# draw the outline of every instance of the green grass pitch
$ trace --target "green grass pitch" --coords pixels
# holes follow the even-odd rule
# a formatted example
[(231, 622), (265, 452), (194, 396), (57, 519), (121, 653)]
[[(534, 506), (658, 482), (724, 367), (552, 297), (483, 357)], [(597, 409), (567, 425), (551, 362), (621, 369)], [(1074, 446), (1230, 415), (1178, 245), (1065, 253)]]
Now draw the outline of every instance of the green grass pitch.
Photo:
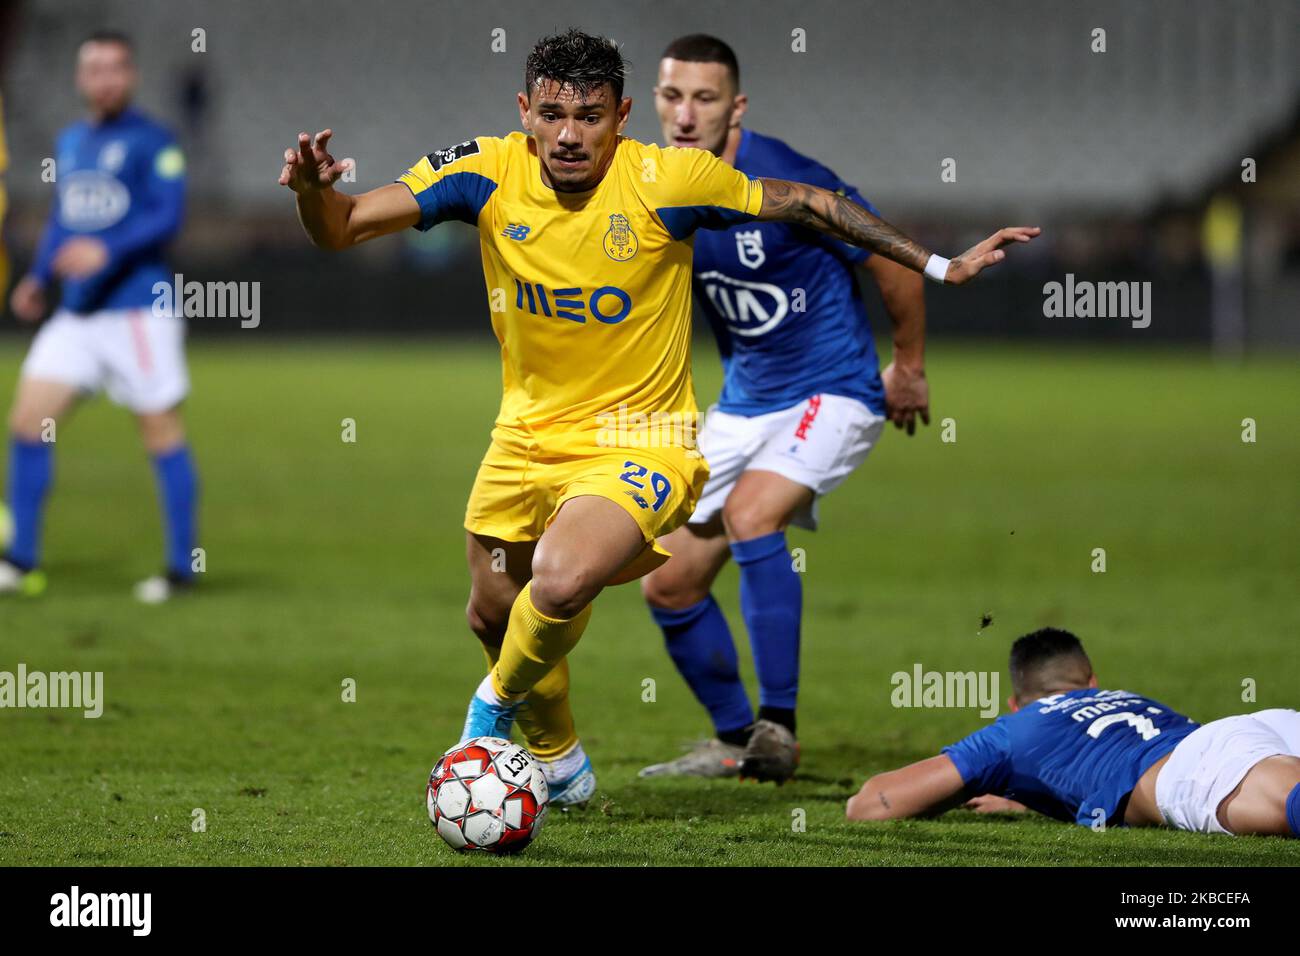
[[(634, 585), (604, 593), (573, 660), (575, 715), (599, 776), (599, 796), (586, 811), (553, 815), (540, 840), (517, 860), (451, 853), (429, 827), (422, 797), (428, 768), (456, 736), (482, 660), (464, 622), (463, 505), (499, 399), (499, 363), (491, 343), (261, 343), (193, 346), (189, 421), (203, 479), (203, 536), (208, 568), (200, 595), (166, 607), (135, 606), (130, 585), (158, 568), (161, 548), (152, 474), (125, 414), (98, 401), (59, 430), (56, 486), (48, 519), (46, 597), (0, 604), (0, 669), (103, 671), (107, 706), (98, 721), (67, 710), (0, 710), (0, 864), (827, 865), (1300, 864), (1300, 842), (1116, 829), (1102, 833), (1049, 821), (953, 813), (932, 822), (846, 824), (842, 805), (867, 775), (930, 754), (983, 723), (975, 710), (893, 708), (890, 677), (897, 670), (1003, 670), (1010, 640), (1048, 622), (1079, 632), (1106, 686), (1143, 691), (1203, 721), (1263, 707), (1300, 705), (1300, 496), (1300, 381), (1294, 364), (1264, 360), (1224, 367), (1192, 353), (1058, 348), (1028, 350), (937, 344), (929, 358), (935, 424), (911, 440), (891, 429), (867, 464), (823, 504), (821, 532), (792, 532), (792, 546), (806, 549), (801, 776), (789, 785), (637, 781), (636, 770), (704, 734), (708, 723), (676, 676)], [(731, 567), (718, 585), (753, 684)], [(711, 345), (698, 346), (697, 391), (706, 400), (720, 379)], [(0, 381), (15, 381), (21, 342), (0, 343)], [(1258, 441), (1242, 442), (1242, 419), (1257, 420)], [(1106, 573), (1091, 572), (1093, 548), (1106, 549)], [(942, 418), (955, 419), (956, 442), (941, 442)], [(341, 441), (342, 419), (356, 420), (356, 443)], [(356, 680), (356, 702), (342, 701), (344, 679)], [(642, 701), (644, 679), (656, 680), (656, 701)]]

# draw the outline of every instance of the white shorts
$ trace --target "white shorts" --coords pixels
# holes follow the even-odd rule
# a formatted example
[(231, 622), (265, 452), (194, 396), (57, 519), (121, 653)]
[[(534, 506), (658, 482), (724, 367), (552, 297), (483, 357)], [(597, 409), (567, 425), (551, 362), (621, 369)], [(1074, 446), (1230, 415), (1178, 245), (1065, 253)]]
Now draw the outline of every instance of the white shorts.
[(882, 432), (886, 419), (876, 414), (860, 401), (842, 396), (825, 394), (814, 396), (790, 408), (755, 416), (735, 415), (710, 408), (698, 436), (699, 447), (710, 468), (710, 476), (690, 522), (701, 524), (716, 518), (741, 475), (748, 470), (773, 471), (814, 491), (814, 500), (791, 519), (794, 524), (814, 531), (817, 526), (817, 499), (835, 489), (866, 458)]
[(1203, 725), (1179, 742), (1159, 772), (1156, 782), (1156, 803), (1167, 824), (1176, 828), (1205, 833), (1229, 833), (1218, 820), (1218, 806), (1241, 782), (1250, 769), (1266, 758), (1277, 755), (1300, 755), (1300, 712), (1287, 709), (1269, 709), (1251, 715), (1231, 716)]
[(90, 395), (104, 390), (112, 401), (137, 413), (163, 412), (179, 404), (190, 391), (184, 351), (185, 327), (183, 319), (171, 316), (155, 316), (149, 308), (108, 310), (82, 316), (60, 309), (38, 330), (22, 368), (21, 377), (66, 383)]

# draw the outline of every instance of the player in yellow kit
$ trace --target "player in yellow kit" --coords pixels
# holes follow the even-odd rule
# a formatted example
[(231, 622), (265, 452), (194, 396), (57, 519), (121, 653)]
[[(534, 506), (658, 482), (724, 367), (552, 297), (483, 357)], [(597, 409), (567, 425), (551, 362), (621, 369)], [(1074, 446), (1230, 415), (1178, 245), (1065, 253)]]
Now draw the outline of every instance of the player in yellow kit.
[(694, 445), (695, 404), (690, 365), (692, 232), (758, 219), (796, 222), (872, 250), (939, 281), (961, 284), (1004, 256), (1000, 246), (1035, 236), (1035, 228), (1006, 228), (952, 261), (931, 254), (859, 205), (824, 189), (778, 180), (751, 179), (703, 150), (662, 148), (622, 137), (632, 102), (623, 96), (624, 65), (618, 49), (605, 39), (573, 31), (539, 41), (529, 57), (518, 103), (523, 133), (471, 140), (427, 155), (394, 184), (351, 197), (332, 188), (348, 167), (326, 152), (332, 130), (299, 135), (297, 148), (287, 150), (279, 182), (295, 191), (300, 222), (316, 245), (337, 250), (412, 226), (425, 229), (452, 218), (477, 226), (493, 326), (502, 348), (504, 394), (492, 437), (470, 496), (465, 521), (471, 588), (467, 619), (486, 651), (490, 670), (471, 699), (462, 737), (508, 736), (515, 720), (552, 784), (552, 803), (583, 803), (596, 789), (591, 766), (578, 741), (569, 707), (566, 656), (584, 632), (595, 596), (606, 586), (636, 578), (667, 559), (655, 540), (687, 521), (708, 474)]
[[(474, 533), (514, 542), (539, 540), (564, 501), (590, 495), (618, 504), (637, 527), (624, 523), (634, 550), (613, 572), (632, 560), (627, 577), (656, 565), (654, 535), (681, 523), (683, 507), (692, 507), (708, 471), (692, 442), (697, 411), (690, 372), (690, 318), (691, 246), (681, 240), (701, 222), (752, 219), (761, 207), (762, 186), (716, 162), (700, 162), (688, 152), (620, 140), (605, 175), (594, 189), (564, 193), (544, 184), (535, 139), (516, 131), (504, 138), (482, 137), (426, 157), (401, 178), (421, 208), (421, 229), (453, 216), (477, 222), (494, 329), (502, 346), (504, 393), (490, 447), (469, 502), (465, 527)], [(680, 422), (678, 441), (633, 450), (616, 447), (619, 411), (625, 420), (640, 411), (661, 424)]]

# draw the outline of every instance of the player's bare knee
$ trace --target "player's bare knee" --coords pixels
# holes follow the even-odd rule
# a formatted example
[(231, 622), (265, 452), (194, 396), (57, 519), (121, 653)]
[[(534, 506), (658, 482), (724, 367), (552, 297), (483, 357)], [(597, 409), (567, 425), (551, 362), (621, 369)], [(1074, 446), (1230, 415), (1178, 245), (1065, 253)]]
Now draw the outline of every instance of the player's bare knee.
[(671, 609), (672, 591), (660, 578), (661, 569), (641, 578), (639, 583), (643, 598), (652, 608)]
[(154, 455), (165, 454), (177, 448), (185, 442), (185, 434), (182, 421), (177, 411), (143, 414), (137, 416), (142, 441), (147, 451)]
[(681, 575), (673, 572), (670, 563), (641, 579), (642, 596), (651, 607), (667, 610), (681, 610), (691, 607), (707, 597), (708, 591), (695, 586)]
[(765, 511), (762, 507), (751, 502), (735, 502), (728, 500), (723, 509), (722, 518), (729, 538), (734, 541), (746, 541), (779, 531), (783, 526), (780, 520)]
[(535, 563), (530, 592), (533, 605), (539, 612), (548, 617), (564, 620), (574, 617), (594, 599), (600, 588), (584, 568), (571, 568), (539, 567)]
[(571, 619), (581, 612), (584, 607), (591, 602), (591, 597), (586, 596), (587, 592), (576, 579), (545, 579), (539, 587), (536, 578), (531, 593), (535, 609), (547, 617), (562, 620)]
[(483, 643), (498, 646), (504, 638), (506, 627), (508, 622), (510, 605), (508, 604), (502, 609), (499, 602), (492, 602), (472, 593), (466, 607), (466, 618), (470, 629)]
[(493, 635), (494, 629), (482, 614), (471, 597), (465, 609), (467, 623), (471, 631), (482, 641), (490, 640)]
[(15, 405), (11, 410), (8, 420), (9, 433), (23, 442), (33, 442), (40, 441), (42, 437), (42, 419), (31, 410), (21, 405)]

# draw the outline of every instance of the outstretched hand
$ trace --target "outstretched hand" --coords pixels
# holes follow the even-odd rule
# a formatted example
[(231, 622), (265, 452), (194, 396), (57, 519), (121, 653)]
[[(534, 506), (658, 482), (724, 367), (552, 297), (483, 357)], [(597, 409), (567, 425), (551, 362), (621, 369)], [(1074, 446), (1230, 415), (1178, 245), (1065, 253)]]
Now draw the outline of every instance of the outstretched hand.
[(951, 261), (945, 277), (945, 284), (960, 285), (970, 281), (984, 269), (1002, 261), (1006, 254), (1002, 247), (1014, 242), (1027, 243), (1042, 232), (1040, 227), (1017, 226), (1003, 228)]
[(301, 193), (328, 188), (338, 181), (352, 165), (350, 160), (337, 161), (325, 149), (332, 134), (331, 128), (318, 133), (313, 137), (304, 132), (299, 134), (297, 149), (285, 149), (284, 164), (278, 182), (297, 193)]

